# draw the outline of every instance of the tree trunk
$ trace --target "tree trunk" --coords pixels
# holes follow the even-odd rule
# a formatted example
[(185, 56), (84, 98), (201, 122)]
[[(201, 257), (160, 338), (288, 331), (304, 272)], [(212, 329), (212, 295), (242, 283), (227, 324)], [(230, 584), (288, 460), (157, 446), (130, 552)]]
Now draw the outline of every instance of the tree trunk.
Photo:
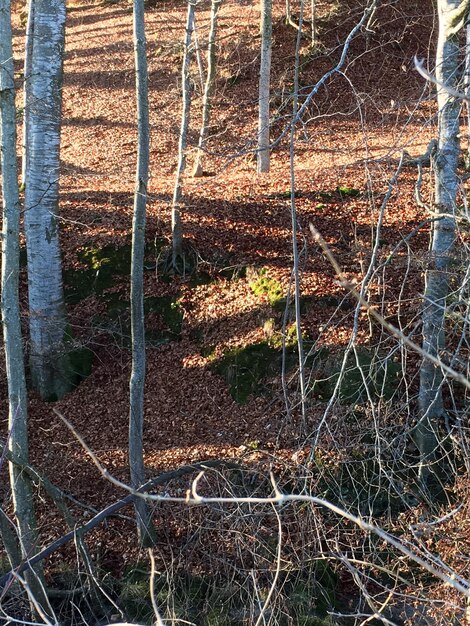
[(66, 323), (63, 293), (61, 260), (58, 231), (58, 205), (60, 162), (59, 156), (63, 51), (64, 47), (65, 0), (34, 0), (34, 38), (32, 50), (31, 73), (25, 85), (28, 92), (26, 100), (29, 105), (27, 129), (28, 133), (25, 184), (25, 226), (28, 262), (30, 349), (30, 361), (33, 386), (38, 390), (42, 398), (52, 400), (60, 398), (72, 387), (73, 380), (65, 345)]
[(186, 165), (186, 155), (187, 135), (189, 126), (191, 98), (190, 78), (191, 44), (192, 36), (194, 25), (194, 14), (195, 6), (192, 0), (188, 0), (188, 4), (182, 70), (182, 114), (178, 150), (178, 160), (175, 184), (172, 205), (172, 264), (175, 271), (180, 270), (179, 264), (182, 263), (183, 267), (181, 269), (184, 270), (183, 239), (180, 204), (181, 200), (181, 181)]
[(259, 173), (268, 172), (270, 168), (269, 132), (270, 90), (270, 75), (272, 43), (272, 0), (261, 0), (261, 54), (259, 80), (259, 110), (258, 133), (258, 144), (257, 167)]
[[(19, 284), (19, 223), (20, 211), (16, 154), (16, 116), (11, 24), (9, 0), (0, 0), (0, 106), (1, 167), (3, 204), (1, 294), (1, 313), (5, 351), (9, 412), (9, 433), (8, 446), (13, 458), (20, 463), (28, 463), (27, 402), (18, 290)], [(37, 547), (37, 530), (34, 512), (31, 484), (26, 475), (22, 473), (14, 463), (9, 463), (10, 478), (21, 557), (25, 559), (33, 555)], [(48, 604), (40, 581), (41, 568), (27, 572), (27, 581), (37, 601), (44, 607)], [(7, 534), (4, 544), (11, 560), (16, 560), (18, 555), (12, 542), (12, 536), (4, 525), (8, 522), (2, 512), (2, 526)]]
[(291, 26), (297, 30), (300, 28), (298, 24), (293, 20), (292, 15), (291, 0), (286, 0), (286, 24)]
[(317, 23), (316, 14), (316, 0), (311, 0), (311, 45), (312, 49), (314, 49), (316, 45), (316, 39), (317, 41), (316, 32), (316, 21)]
[[(460, 102), (444, 88), (438, 86), (438, 147), (435, 159), (435, 192), (436, 212), (440, 218), (434, 222), (430, 256), (425, 278), (426, 282), (423, 309), (423, 348), (434, 357), (441, 357), (445, 344), (445, 310), (448, 291), (448, 268), (451, 260), (455, 238), (455, 222), (456, 198), (458, 185), (457, 168), (459, 153), (459, 124)], [(444, 412), (442, 388), (444, 380), (442, 370), (424, 358), (420, 372), (419, 408), (420, 414), (414, 437), (420, 453), (420, 475), (423, 486), (428, 486), (432, 464), (435, 460), (439, 443), (437, 430), (438, 422)], [(452, 30), (451, 11), (459, 6), (461, 0), (438, 0), (439, 31), (436, 62), (436, 77), (439, 83), (456, 88), (458, 83), (459, 51), (458, 35)], [(433, 464), (433, 474), (438, 474), (439, 465)]]
[(24, 86), (23, 101), (24, 105), (23, 114), (23, 135), (22, 158), (22, 184), (25, 185), (28, 153), (28, 146), (29, 128), (28, 130), (30, 105), (31, 90), (28, 85), (32, 72), (32, 52), (34, 36), (34, 8), (35, 4), (33, 0), (28, 0), (27, 5), (27, 19), (25, 41), (24, 72)]
[(465, 161), (467, 171), (470, 171), (470, 22), (466, 27), (466, 35), (465, 58), (464, 87), (465, 95), (467, 99), (465, 103), (467, 116), (467, 151)]
[(205, 83), (203, 101), (202, 123), (199, 138), (197, 151), (193, 174), (194, 178), (203, 176), (203, 159), (210, 118), (213, 92), (216, 70), (216, 48), (217, 22), (218, 14), (222, 0), (212, 0), (211, 8), (210, 29), (208, 39), (208, 45), (207, 58), (208, 62), (207, 75)]
[[(148, 80), (144, 12), (144, 0), (134, 0), (133, 22), (136, 86), (138, 137), (138, 146), (132, 234), (131, 285), (130, 297), (131, 305), (132, 367), (130, 382), (129, 454), (131, 486), (137, 489), (145, 482), (145, 472), (143, 454), (144, 390), (146, 361), (145, 346), (144, 301), (143, 273), (147, 193), (149, 164), (149, 146), (150, 140), (148, 94)], [(144, 500), (138, 498), (135, 502), (135, 509), (139, 539), (143, 545), (151, 545), (151, 516)]]

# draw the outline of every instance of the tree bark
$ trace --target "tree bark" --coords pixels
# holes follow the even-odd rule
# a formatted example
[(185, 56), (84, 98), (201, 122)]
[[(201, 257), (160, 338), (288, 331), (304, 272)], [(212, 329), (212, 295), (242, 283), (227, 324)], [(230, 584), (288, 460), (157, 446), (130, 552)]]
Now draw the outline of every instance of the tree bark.
[(28, 150), (29, 124), (29, 118), (31, 91), (28, 84), (32, 73), (32, 52), (34, 36), (34, 8), (35, 4), (33, 0), (28, 0), (27, 5), (27, 19), (25, 41), (24, 71), (23, 110), (23, 135), (22, 158), (22, 184), (25, 185), (26, 177)]
[[(0, 106), (0, 121), (3, 222), (2, 231), (1, 312), (5, 352), (9, 415), (9, 433), (8, 446), (13, 458), (20, 463), (28, 463), (27, 400), (19, 304), (19, 224), (20, 210), (16, 153), (16, 116), (10, 4), (9, 0), (0, 0)], [(26, 559), (35, 552), (38, 540), (31, 485), (28, 477), (19, 470), (17, 465), (9, 462), (9, 472), (21, 558)], [(36, 599), (43, 607), (47, 607), (47, 599), (44, 594), (40, 580), (42, 569), (27, 572), (27, 581)], [(5, 526), (4, 546), (8, 549), (10, 560), (17, 560), (18, 554), (12, 542), (13, 537)], [(2, 528), (6, 521), (2, 511)]]
[(194, 26), (194, 17), (195, 5), (192, 0), (188, 0), (188, 4), (184, 46), (184, 52), (182, 68), (182, 114), (179, 138), (178, 153), (178, 161), (172, 205), (172, 264), (175, 271), (180, 269), (179, 264), (182, 263), (183, 267), (181, 268), (184, 272), (183, 238), (180, 202), (181, 204), (181, 182), (186, 166), (186, 156), (187, 136), (190, 118), (191, 94), (190, 79), (191, 43)]
[[(132, 233), (131, 284), (130, 298), (131, 308), (132, 368), (130, 381), (129, 450), (129, 458), (131, 485), (137, 490), (145, 481), (145, 472), (143, 450), (144, 394), (146, 362), (145, 339), (143, 271), (145, 243), (146, 210), (149, 169), (149, 152), (150, 138), (148, 92), (148, 78), (144, 10), (144, 0), (134, 0), (133, 11), (133, 29), (135, 64), (137, 111), (138, 141), (136, 179)], [(134, 502), (139, 540), (144, 545), (152, 545), (152, 524), (149, 510), (144, 500), (138, 499)]]
[[(460, 102), (448, 93), (446, 89), (438, 86), (437, 94), (438, 104), (438, 146), (435, 158), (435, 209), (440, 218), (434, 222), (429, 262), (425, 276), (425, 287), (423, 311), (423, 348), (433, 356), (441, 358), (445, 344), (445, 310), (448, 291), (448, 274), (455, 238), (455, 217), (458, 182), (457, 171), (459, 152), (459, 124)], [(431, 470), (437, 475), (440, 465), (435, 462), (439, 442), (437, 430), (439, 420), (444, 414), (442, 387), (444, 380), (442, 370), (424, 358), (420, 369), (419, 418), (415, 433), (415, 438), (420, 454), (420, 476), (423, 486), (428, 486)], [(459, 61), (459, 41), (452, 22), (452, 13), (460, 4), (459, 0), (438, 0), (439, 33), (436, 60), (436, 79), (442, 84), (457, 88)]]
[(270, 168), (269, 131), (270, 122), (269, 118), (270, 114), (270, 77), (271, 63), (272, 41), (272, 0), (261, 0), (261, 54), (259, 80), (259, 108), (257, 168), (259, 173), (268, 172)]
[(34, 0), (34, 36), (32, 50), (31, 73), (25, 85), (28, 106), (27, 127), (28, 132), (25, 183), (25, 226), (28, 262), (30, 350), (30, 361), (33, 386), (40, 394), (43, 399), (53, 400), (61, 398), (73, 385), (73, 378), (66, 349), (66, 322), (63, 292), (61, 259), (58, 228), (58, 205), (60, 162), (59, 158), (63, 51), (64, 47), (65, 0)]
[(467, 118), (467, 151), (465, 161), (467, 171), (470, 171), (470, 22), (466, 26), (466, 34), (465, 57), (464, 86), (465, 95), (467, 99), (465, 103)]
[(210, 118), (217, 60), (216, 53), (217, 22), (218, 14), (222, 0), (212, 0), (211, 6), (210, 29), (208, 39), (208, 47), (207, 56), (208, 64), (207, 73), (204, 90), (202, 120), (195, 163), (193, 173), (194, 178), (203, 176), (203, 159)]
[(292, 15), (291, 0), (286, 0), (286, 24), (291, 26), (297, 30), (300, 28), (298, 24), (293, 20)]

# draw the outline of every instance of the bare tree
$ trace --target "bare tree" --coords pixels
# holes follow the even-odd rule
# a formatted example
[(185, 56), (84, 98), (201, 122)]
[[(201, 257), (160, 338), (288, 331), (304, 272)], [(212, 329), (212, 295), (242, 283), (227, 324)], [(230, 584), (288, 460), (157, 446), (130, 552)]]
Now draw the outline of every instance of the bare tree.
[(270, 127), (269, 119), (270, 115), (270, 79), (271, 65), (272, 43), (272, 0), (261, 0), (260, 8), (261, 12), (261, 54), (259, 78), (259, 107), (258, 130), (258, 147), (257, 168), (259, 173), (269, 172), (270, 167), (269, 133)]
[[(132, 369), (130, 381), (129, 452), (131, 483), (135, 489), (139, 487), (145, 482), (145, 472), (143, 454), (144, 388), (146, 363), (145, 340), (143, 270), (144, 257), (147, 192), (149, 173), (149, 145), (150, 141), (148, 91), (148, 79), (144, 11), (144, 0), (134, 0), (133, 11), (133, 30), (135, 61), (138, 134), (138, 145), (136, 179), (132, 233), (131, 286), (131, 324), (132, 346)], [(151, 544), (151, 517), (144, 500), (135, 500), (135, 507), (139, 538), (142, 544)]]
[[(37, 529), (33, 506), (32, 490), (29, 479), (21, 469), (21, 465), (28, 464), (27, 401), (18, 289), (19, 283), (19, 225), (20, 209), (16, 155), (16, 116), (10, 4), (9, 0), (0, 0), (0, 90), (0, 120), (3, 222), (2, 237), (1, 310), (5, 351), (9, 412), (9, 432), (8, 447), (14, 462), (9, 463), (10, 478), (21, 557), (26, 560), (35, 550), (37, 542)], [(9, 530), (8, 520), (2, 510), (0, 514), (2, 534), (11, 561), (17, 566), (18, 552), (15, 547), (14, 535)], [(40, 580), (41, 566), (27, 572), (27, 581), (37, 600), (45, 607), (46, 600)]]
[(299, 30), (299, 26), (294, 20), (292, 17), (292, 11), (291, 0), (286, 0), (286, 24), (291, 26), (296, 29)]
[(34, 33), (31, 56), (31, 73), (25, 84), (27, 108), (28, 155), (26, 159), (25, 188), (25, 225), (28, 262), (30, 349), (30, 360), (33, 385), (44, 399), (56, 399), (62, 397), (72, 386), (72, 378), (66, 348), (66, 321), (64, 304), (58, 222), (58, 203), (60, 164), (60, 133), (63, 53), (64, 48), (65, 0), (34, 0)]
[(181, 261), (184, 269), (183, 237), (181, 217), (181, 189), (182, 179), (186, 166), (186, 157), (187, 135), (189, 126), (190, 116), (191, 97), (190, 74), (189, 74), (192, 51), (191, 41), (194, 28), (194, 20), (195, 4), (192, 0), (188, 0), (187, 17), (186, 21), (184, 45), (184, 51), (182, 67), (182, 113), (178, 149), (178, 160), (172, 205), (172, 264), (174, 269), (177, 270)]
[(466, 34), (465, 57), (465, 66), (464, 85), (465, 95), (467, 99), (465, 103), (467, 116), (467, 153), (465, 161), (467, 169), (470, 169), (470, 21), (466, 26)]
[[(423, 349), (433, 357), (441, 358), (445, 345), (445, 316), (448, 291), (448, 274), (456, 235), (455, 224), (456, 202), (458, 187), (457, 169), (459, 154), (459, 124), (460, 102), (448, 92), (447, 86), (455, 90), (459, 77), (459, 52), (458, 25), (463, 26), (459, 13), (468, 6), (468, 0), (439, 0), (437, 7), (439, 23), (439, 32), (436, 59), (436, 69), (438, 112), (438, 145), (435, 160), (435, 208), (438, 219), (434, 221), (431, 248), (426, 272), (423, 314)], [(420, 474), (424, 486), (428, 483), (431, 465), (435, 459), (438, 443), (437, 425), (444, 413), (442, 386), (444, 382), (443, 370), (428, 359), (423, 359), (420, 374), (419, 406), (420, 414), (415, 434), (416, 442), (420, 452)]]
[(216, 51), (217, 23), (218, 14), (222, 0), (212, 0), (211, 5), (210, 30), (208, 37), (207, 64), (207, 74), (204, 89), (203, 104), (202, 121), (195, 163), (193, 173), (194, 178), (203, 176), (203, 158), (210, 119), (212, 100), (216, 70), (216, 64), (217, 60)]

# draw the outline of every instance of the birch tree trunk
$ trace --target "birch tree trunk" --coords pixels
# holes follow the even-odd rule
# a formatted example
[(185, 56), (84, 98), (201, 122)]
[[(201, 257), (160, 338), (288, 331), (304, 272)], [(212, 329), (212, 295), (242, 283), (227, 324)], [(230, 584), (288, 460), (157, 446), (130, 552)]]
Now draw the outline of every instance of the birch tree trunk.
[[(457, 171), (459, 152), (459, 124), (460, 102), (448, 93), (447, 89), (437, 86), (438, 110), (438, 147), (435, 159), (435, 211), (440, 218), (434, 222), (429, 262), (426, 272), (423, 311), (423, 348), (434, 357), (441, 357), (445, 344), (445, 311), (448, 292), (448, 268), (452, 257), (455, 238), (455, 217), (458, 182)], [(442, 370), (424, 358), (420, 372), (419, 409), (420, 415), (414, 436), (420, 453), (420, 475), (423, 486), (427, 486), (439, 443), (437, 431), (438, 421), (444, 413), (442, 388), (443, 378)], [(457, 88), (459, 61), (459, 41), (454, 26), (452, 12), (460, 6), (460, 0), (438, 0), (439, 33), (436, 62), (436, 77), (439, 83)], [(435, 464), (432, 471), (437, 475), (439, 466)]]
[(53, 400), (62, 397), (72, 386), (72, 378), (65, 346), (66, 321), (63, 294), (61, 259), (58, 228), (58, 204), (60, 161), (59, 156), (63, 49), (64, 51), (65, 0), (34, 0), (34, 36), (32, 50), (31, 73), (26, 83), (28, 110), (28, 155), (26, 161), (25, 190), (25, 223), (28, 263), (30, 350), (30, 362), (33, 386), (38, 390), (42, 398)]
[[(144, 11), (144, 0), (134, 0), (133, 27), (136, 85), (138, 140), (136, 179), (132, 233), (131, 286), (130, 296), (131, 306), (132, 368), (130, 382), (129, 452), (131, 486), (137, 489), (145, 482), (145, 474), (143, 450), (144, 392), (146, 360), (145, 343), (143, 268), (144, 258), (147, 191), (149, 173), (149, 145), (150, 141), (148, 91), (148, 79)], [(152, 545), (151, 518), (145, 501), (138, 498), (135, 503), (135, 509), (139, 539), (142, 545)]]
[(190, 118), (191, 92), (189, 71), (192, 51), (191, 46), (192, 35), (194, 27), (194, 17), (195, 5), (192, 0), (188, 0), (188, 4), (184, 46), (184, 52), (182, 68), (182, 114), (179, 138), (178, 153), (178, 160), (175, 184), (172, 205), (172, 264), (175, 271), (179, 270), (179, 263), (182, 263), (182, 268), (184, 271), (183, 237), (180, 206), (181, 200), (181, 185), (182, 177), (186, 167), (186, 156), (187, 136)]
[(28, 152), (29, 122), (29, 118), (31, 91), (28, 84), (32, 73), (32, 52), (34, 36), (34, 0), (28, 0), (27, 7), (27, 18), (25, 42), (24, 70), (23, 111), (23, 135), (22, 158), (22, 184), (25, 185), (26, 176)]
[(268, 172), (270, 168), (269, 131), (270, 99), (270, 76), (272, 44), (272, 0), (261, 0), (261, 54), (259, 80), (259, 108), (257, 168), (259, 173)]
[(208, 39), (208, 45), (207, 58), (208, 62), (207, 73), (204, 90), (202, 120), (195, 163), (193, 173), (194, 178), (203, 176), (203, 159), (210, 118), (216, 70), (216, 48), (217, 22), (218, 14), (222, 0), (212, 0), (211, 6), (210, 29)]
[[(0, 117), (2, 196), (2, 260), (1, 283), (1, 314), (5, 352), (9, 415), (9, 433), (8, 446), (13, 458), (20, 464), (28, 464), (27, 401), (18, 291), (19, 283), (19, 224), (20, 210), (16, 153), (16, 116), (10, 4), (9, 0), (0, 0)], [(26, 559), (36, 551), (38, 537), (33, 505), (32, 489), (28, 477), (19, 469), (17, 464), (9, 462), (10, 479), (21, 558)], [(40, 580), (41, 567), (27, 572), (27, 581), (36, 599), (44, 607), (48, 605)], [(16, 560), (18, 556), (11, 534), (5, 538), (4, 546), (8, 549), (10, 560)], [(7, 534), (9, 529), (3, 526), (8, 523), (2, 511), (2, 527)]]

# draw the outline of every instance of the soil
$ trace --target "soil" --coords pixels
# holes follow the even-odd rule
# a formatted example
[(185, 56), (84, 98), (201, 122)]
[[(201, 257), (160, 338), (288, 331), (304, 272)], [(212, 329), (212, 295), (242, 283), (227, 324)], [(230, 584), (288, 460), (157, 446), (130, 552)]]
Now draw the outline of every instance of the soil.
[[(281, 138), (272, 153), (270, 173), (256, 175), (257, 76), (259, 59), (258, 6), (249, 1), (225, 0), (221, 8), (218, 76), (203, 178), (190, 178), (201, 116), (202, 86), (195, 60), (192, 66), (193, 99), (187, 173), (183, 181), (183, 221), (189, 271), (185, 276), (165, 274), (161, 263), (170, 242), (171, 210), (181, 109), (181, 61), (186, 2), (161, 0), (146, 7), (149, 69), (151, 133), (151, 176), (149, 188), (145, 290), (148, 339), (145, 408), (145, 460), (148, 476), (206, 459), (234, 459), (253, 468), (274, 469), (280, 477), (303, 470), (329, 397), (328, 389), (313, 383), (334, 369), (351, 337), (356, 301), (338, 282), (333, 269), (308, 228), (313, 223), (349, 280), (360, 282), (370, 260), (382, 204), (404, 148), (414, 157), (423, 153), (437, 129), (433, 91), (413, 68), (413, 57), (428, 59), (436, 35), (431, 1), (385, 2), (368, 30), (353, 40), (343, 67), (318, 90), (295, 134), (295, 204), (299, 225), (303, 338), (313, 357), (307, 364), (309, 387), (306, 417), (302, 419), (292, 304), (292, 238), (288, 132), (283, 135), (290, 116), (296, 31), (284, 22), (282, 2), (275, 6), (272, 84), (273, 140)], [(67, 417), (106, 468), (122, 481), (128, 481), (127, 441), (130, 367), (127, 258), (130, 242), (136, 156), (136, 119), (131, 4), (121, 2), (69, 3), (63, 92), (62, 159), (60, 211), (65, 290), (75, 347), (86, 361), (92, 354), (91, 373), (86, 362), (76, 365), (84, 380), (60, 402), (44, 403), (32, 392), (29, 403), (31, 463), (77, 499), (99, 510), (123, 494), (102, 477), (75, 437), (53, 410)], [(429, 211), (415, 202), (416, 167), (404, 166), (383, 212), (377, 263), (391, 259), (371, 281), (369, 296), (386, 318), (405, 327), (419, 311), (423, 269), (429, 237)], [(362, 2), (348, 0), (338, 5), (318, 1), (317, 39), (313, 49), (307, 36), (301, 41), (301, 104), (323, 74), (338, 62), (345, 37), (362, 13)], [(92, 554), (105, 553), (106, 567), (117, 573), (140, 558), (131, 517), (111, 520), (87, 537)], [(344, 418), (352, 409), (346, 400), (334, 404), (330, 427), (319, 432), (326, 454), (355, 446), (360, 428), (352, 425), (347, 444)], [(389, 355), (396, 344), (361, 310), (355, 345), (372, 352), (379, 345)], [(45, 495), (38, 504), (42, 543), (48, 544), (66, 528)], [(197, 7), (198, 38), (203, 65), (210, 6)], [(254, 347), (260, 368), (237, 380), (244, 352)], [(289, 357), (283, 392), (280, 360), (284, 314)], [(15, 14), (15, 51), (20, 74), (24, 30)], [(158, 528), (177, 543), (185, 529), (169, 523)], [(430, 202), (433, 178), (425, 167), (421, 196)], [(75, 550), (70, 546), (47, 561), (51, 571)], [(189, 483), (185, 477), (173, 487), (183, 493)], [(21, 285), (26, 324), (26, 277)], [(2, 376), (0, 389), (5, 412), (6, 385)], [(409, 394), (413, 396), (417, 379), (409, 380)], [(76, 511), (78, 521), (92, 513)], [(237, 385), (247, 384), (240, 397)]]

